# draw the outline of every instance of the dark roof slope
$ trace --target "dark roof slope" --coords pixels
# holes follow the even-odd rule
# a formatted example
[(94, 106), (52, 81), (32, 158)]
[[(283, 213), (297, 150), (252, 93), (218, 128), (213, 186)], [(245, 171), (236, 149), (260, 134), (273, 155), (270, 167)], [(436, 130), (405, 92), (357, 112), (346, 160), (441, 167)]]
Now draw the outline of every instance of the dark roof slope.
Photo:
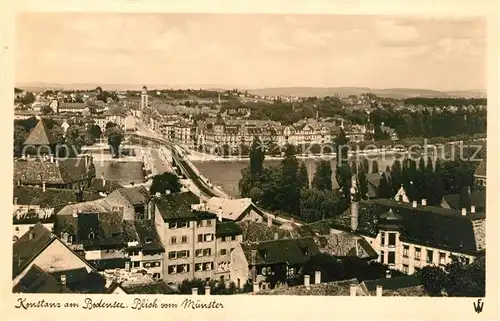
[(358, 279), (348, 279), (350, 280), (345, 280), (315, 284), (310, 284), (310, 289), (308, 289), (303, 285), (298, 286), (282, 287), (271, 290), (266, 290), (260, 291), (255, 294), (260, 295), (305, 295), (328, 296), (350, 296), (350, 288), (352, 284), (358, 285)]
[(478, 167), (477, 168), (474, 174), (475, 176), (479, 176), (486, 177), (486, 173), (487, 167), (486, 160), (482, 160)]
[(128, 294), (177, 294), (178, 291), (169, 286), (162, 281), (157, 281), (159, 282), (140, 284), (126, 286), (122, 286), (123, 290)]
[(57, 140), (47, 126), (44, 119), (40, 119), (34, 128), (32, 129), (24, 143), (26, 145), (52, 145), (57, 143)]
[(97, 192), (110, 193), (118, 189), (122, 188), (124, 187), (117, 182), (118, 181), (108, 180), (104, 180), (100, 178), (93, 178), (89, 187), (89, 191), (90, 190)]
[(138, 205), (143, 204), (149, 201), (150, 195), (147, 189), (143, 186), (137, 186), (133, 187), (125, 188), (125, 187), (117, 189), (118, 192), (125, 197), (130, 204), (134, 205)]
[(155, 227), (154, 221), (148, 220), (134, 220), (134, 226), (137, 234), (139, 238), (140, 246), (144, 253), (165, 252), (163, 245)]
[(311, 236), (315, 235), (313, 231), (307, 226), (300, 226), (293, 224), (290, 229), (285, 229), (275, 225), (268, 226), (266, 222), (258, 222), (247, 220), (239, 222), (236, 223), (241, 227), (244, 241), (259, 242), (265, 241), (274, 240), (275, 233), (278, 233), (278, 239), (293, 238), (298, 238)]
[(244, 252), (248, 262), (251, 266), (252, 262), (252, 250), (256, 250), (255, 265), (265, 264), (284, 264), (293, 265), (306, 263), (310, 258), (310, 257), (320, 253), (320, 252), (313, 238), (308, 236), (307, 238), (275, 240), (257, 243), (241, 243)]
[(165, 221), (169, 220), (184, 219), (209, 218), (216, 217), (216, 215), (211, 213), (194, 211), (191, 209), (191, 205), (199, 204), (200, 200), (196, 195), (190, 192), (184, 193), (173, 193), (168, 195), (164, 195), (155, 198), (155, 203), (160, 213)]
[[(486, 191), (471, 191), (470, 194), (465, 194), (466, 198), (464, 201), (469, 205), (467, 206), (473, 205), (477, 207), (477, 209), (484, 209), (486, 206)], [(451, 208), (457, 210), (461, 210), (461, 204), (460, 200), (461, 196), (460, 194), (450, 194), (443, 197)]]
[(40, 223), (36, 223), (30, 231), (26, 233), (13, 244), (13, 277), (15, 277), (26, 268), (28, 264), (39, 255), (47, 246), (51, 244), (55, 237), (51, 232)]
[[(77, 202), (75, 191), (67, 189), (60, 189), (46, 188), (45, 193), (41, 187), (27, 186), (15, 186), (13, 193), (19, 205), (39, 205), (42, 207), (55, 207)], [(103, 198), (96, 193), (91, 193), (84, 191), (83, 194), (83, 201), (88, 201)]]
[(12, 289), (13, 293), (71, 293), (71, 290), (61, 284), (52, 276), (44, 271), (35, 264), (34, 263), (26, 273), (20, 280), (18, 284)]
[(241, 228), (236, 222), (232, 221), (229, 221), (225, 222), (217, 222), (216, 227), (216, 237), (229, 236), (236, 235), (240, 235), (242, 234), (242, 230)]
[(106, 278), (92, 269), (89, 273), (86, 268), (77, 268), (79, 269), (74, 269), (54, 272), (50, 273), (56, 280), (61, 280), (61, 276), (64, 275), (66, 278), (66, 286), (74, 292), (79, 293), (107, 293), (106, 284)]
[(64, 184), (82, 181), (88, 179), (87, 167), (86, 166), (85, 161), (79, 158), (77, 159), (72, 159), (58, 160), (53, 162), (47, 161), (31, 160), (29, 161), (21, 160), (14, 162), (14, 180), (26, 184), (41, 184), (45, 182), (48, 184)]

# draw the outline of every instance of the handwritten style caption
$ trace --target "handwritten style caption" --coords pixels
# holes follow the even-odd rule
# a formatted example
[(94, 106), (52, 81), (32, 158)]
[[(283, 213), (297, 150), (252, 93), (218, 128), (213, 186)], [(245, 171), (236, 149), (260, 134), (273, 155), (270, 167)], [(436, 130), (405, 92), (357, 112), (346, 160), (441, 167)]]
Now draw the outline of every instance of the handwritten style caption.
[(130, 309), (134, 310), (153, 309), (220, 309), (225, 308), (223, 304), (213, 300), (189, 299), (190, 298), (184, 299), (181, 303), (169, 302), (157, 299), (134, 298), (130, 304), (125, 303), (124, 301), (113, 299), (108, 300), (106, 299), (91, 298), (87, 297), (81, 301), (71, 301), (65, 302), (55, 301), (51, 301), (43, 299), (30, 301), (26, 298), (18, 298), (15, 305), (15, 308), (26, 310), (36, 308), (77, 308), (86, 310), (105, 309)]

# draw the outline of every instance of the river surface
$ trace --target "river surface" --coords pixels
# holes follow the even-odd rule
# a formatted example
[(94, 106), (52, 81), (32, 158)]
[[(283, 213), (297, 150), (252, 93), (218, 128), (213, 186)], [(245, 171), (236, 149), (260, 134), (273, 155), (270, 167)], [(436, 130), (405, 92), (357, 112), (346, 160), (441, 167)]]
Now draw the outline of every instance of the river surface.
[[(206, 161), (192, 162), (199, 170), (202, 174), (210, 180), (216, 185), (220, 186), (227, 194), (233, 197), (239, 197), (239, 191), (238, 184), (241, 177), (241, 170), (248, 166), (250, 160), (241, 160), (235, 161)], [(396, 158), (397, 156), (400, 160), (403, 156), (387, 155), (382, 156), (372, 156), (369, 161), (370, 167), (370, 172), (372, 172), (372, 167), (373, 159), (377, 159), (379, 170), (385, 170), (386, 166), (391, 166)], [(317, 159), (308, 158), (303, 160), (299, 159), (299, 162), (305, 161), (310, 181), (311, 181), (316, 169), (316, 165)], [(264, 160), (264, 166), (276, 166), (280, 164), (282, 160)], [(333, 172), (332, 179), (334, 188), (339, 186), (338, 185), (335, 178), (335, 172)], [(336, 160), (331, 158), (332, 169), (335, 169), (336, 165)], [(349, 161), (351, 163), (353, 159)]]

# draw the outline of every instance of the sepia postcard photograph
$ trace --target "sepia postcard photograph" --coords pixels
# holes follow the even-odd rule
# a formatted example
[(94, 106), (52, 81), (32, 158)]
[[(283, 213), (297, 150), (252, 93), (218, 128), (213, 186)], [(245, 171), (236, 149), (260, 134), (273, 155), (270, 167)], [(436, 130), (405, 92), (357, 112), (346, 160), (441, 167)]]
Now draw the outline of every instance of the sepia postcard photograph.
[[(312, 11), (200, 11), (192, 1), (192, 11), (168, 11), (168, 4), (150, 1), (145, 10), (137, 10), (140, 1), (114, 1), (116, 10), (99, 10), (97, 3), (85, 5), (86, 10), (43, 10), (42, 0), (35, 10), (17, 10), (12, 18), (13, 30), (9, 54), (12, 84), (3, 89), (5, 138), (12, 162), (4, 165), (5, 207), (12, 206), (13, 220), (3, 224), (11, 248), (10, 319), (22, 318), (22, 312), (41, 313), (65, 309), (68, 316), (84, 310), (133, 311), (169, 310), (238, 311), (239, 304), (252, 315), (255, 301), (273, 311), (267, 318), (277, 318), (279, 310), (310, 309), (321, 306), (313, 315), (331, 318), (330, 305), (346, 311), (338, 316), (352, 316), (361, 301), (398, 310), (399, 299), (417, 317), (427, 304), (466, 311), (470, 319), (497, 313), (496, 293), (486, 290), (498, 286), (494, 270), (486, 283), (486, 261), (498, 261), (497, 254), (486, 253), (486, 244), (495, 250), (496, 242), (488, 234), (498, 218), (486, 220), (487, 200), (495, 195), (492, 175), (487, 169), (487, 130), (497, 120), (487, 116), (492, 107), (488, 75), (494, 71), (488, 61), (489, 20), (484, 9), (482, 14), (383, 13), (329, 12)], [(119, 10), (117, 4), (130, 5), (128, 10)]]

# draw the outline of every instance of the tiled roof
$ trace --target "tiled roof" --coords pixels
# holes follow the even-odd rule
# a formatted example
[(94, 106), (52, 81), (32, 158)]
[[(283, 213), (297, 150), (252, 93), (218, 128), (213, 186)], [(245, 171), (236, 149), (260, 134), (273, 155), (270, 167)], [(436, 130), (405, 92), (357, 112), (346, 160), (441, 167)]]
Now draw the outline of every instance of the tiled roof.
[(110, 193), (116, 190), (117, 189), (122, 188), (124, 187), (117, 182), (112, 180), (104, 180), (100, 178), (93, 178), (89, 187), (89, 190), (95, 191), (97, 192)]
[(125, 262), (128, 261), (126, 258), (109, 258), (111, 259), (106, 259), (88, 260), (89, 263), (99, 271), (104, 271), (104, 270), (120, 268), (121, 269), (125, 268)]
[(256, 250), (255, 265), (268, 264), (284, 264), (293, 265), (306, 263), (310, 258), (310, 257), (320, 253), (318, 248), (312, 237), (307, 237), (308, 238), (274, 240), (256, 243), (244, 242), (246, 243), (241, 243), (242, 248), (249, 264), (252, 265), (252, 250)]
[(138, 236), (140, 244), (142, 251), (146, 253), (159, 252), (165, 252), (163, 245), (159, 236), (157, 233), (155, 226), (154, 221), (146, 220), (135, 220), (134, 223), (135, 230)]
[(360, 286), (365, 295), (369, 295), (373, 296), (376, 295), (376, 289), (377, 285), (381, 285), (383, 292), (382, 296), (428, 296), (423, 286), (421, 280), (417, 276), (413, 275), (403, 275), (405, 276), (400, 276), (382, 279), (364, 281)]
[(44, 119), (40, 119), (35, 127), (32, 129), (24, 143), (24, 145), (52, 145), (57, 143), (57, 139), (53, 136), (52, 132), (48, 129)]
[[(60, 189), (46, 188), (45, 193), (41, 187), (25, 186), (15, 186), (13, 189), (13, 194), (19, 205), (39, 205), (42, 207), (54, 207), (77, 202), (75, 191), (67, 189)], [(83, 191), (83, 201), (98, 199), (102, 198), (96, 193), (91, 193)]]
[(216, 197), (212, 197), (207, 201), (206, 206), (206, 210), (217, 215), (220, 208), (222, 212), (222, 218), (230, 220), (237, 220), (241, 215), (248, 207), (252, 205), (252, 201), (250, 198), (232, 199), (222, 198)]
[(217, 222), (216, 227), (216, 237), (227, 236), (237, 235), (241, 235), (242, 234), (242, 230), (240, 226), (235, 222), (231, 221), (226, 221), (228, 222)]
[(126, 198), (131, 205), (138, 205), (147, 203), (149, 200), (150, 195), (147, 189), (143, 186), (136, 186), (134, 187), (124, 188), (120, 188), (115, 192), (118, 192)]
[(334, 234), (314, 237), (314, 239), (319, 249), (322, 253), (337, 257), (354, 256), (361, 258), (368, 258), (373, 259), (378, 257), (378, 255), (375, 251), (365, 239), (358, 235), (350, 233), (340, 233)]
[[(200, 200), (196, 195), (190, 192), (183, 193), (174, 193), (167, 195), (163, 195), (154, 199), (155, 203), (158, 209), (164, 220), (179, 219), (192, 219), (198, 217), (198, 213), (203, 213), (194, 211), (191, 208), (192, 205), (199, 204)], [(202, 212), (207, 214), (206, 217), (215, 217), (217, 215), (206, 212)]]
[(141, 284), (131, 284), (127, 286), (122, 286), (123, 290), (128, 294), (176, 294), (179, 292), (174, 289), (166, 284), (162, 281), (158, 281), (156, 282), (147, 283)]
[(324, 283), (316, 284), (310, 284), (310, 289), (307, 289), (305, 285), (286, 287), (282, 287), (271, 290), (266, 290), (260, 291), (255, 294), (260, 295), (305, 295), (328, 296), (349, 296), (351, 284), (359, 285), (357, 279), (350, 279), (348, 280), (344, 280)]
[(47, 184), (65, 184), (83, 181), (89, 178), (88, 175), (85, 160), (78, 158), (69, 158), (71, 159), (60, 160), (52, 162), (48, 161), (16, 161), (14, 164), (14, 180), (19, 181), (24, 184), (42, 184), (44, 181)]
[(89, 273), (86, 268), (77, 268), (79, 269), (62, 270), (55, 272), (50, 273), (55, 279), (60, 280), (62, 275), (65, 275), (66, 279), (66, 286), (72, 291), (78, 293), (94, 293), (94, 294), (107, 292), (106, 286), (106, 278), (92, 269)]
[[(482, 208), (483, 212), (486, 206), (486, 191), (471, 191), (471, 193), (466, 195), (467, 209), (472, 205), (476, 206), (478, 210)], [(450, 194), (443, 197), (449, 205), (451, 209), (457, 210), (461, 210), (460, 194)]]
[(93, 213), (108, 212), (112, 211), (113, 207), (114, 207), (113, 203), (108, 202), (107, 198), (102, 198), (102, 199), (72, 204), (70, 204), (65, 206), (57, 212), (58, 216), (68, 215), (72, 215), (74, 211), (82, 213)]
[(275, 233), (278, 233), (278, 239), (307, 237), (308, 236), (314, 236), (312, 230), (307, 227), (302, 226), (292, 225), (291, 229), (284, 229), (279, 227), (275, 225), (268, 226), (266, 221), (261, 223), (247, 220), (236, 223), (241, 227), (243, 234), (243, 241), (258, 242), (274, 240)]
[(15, 277), (28, 266), (28, 264), (40, 254), (47, 246), (51, 244), (55, 237), (51, 232), (40, 223), (36, 223), (30, 231), (26, 233), (13, 244), (13, 277)]
[(486, 168), (487, 170), (486, 160), (482, 160), (478, 167), (477, 168), (474, 174), (476, 176), (486, 177)]
[(31, 267), (12, 290), (13, 293), (71, 293), (71, 290), (61, 284), (52, 276), (44, 271), (35, 264), (34, 263)]

